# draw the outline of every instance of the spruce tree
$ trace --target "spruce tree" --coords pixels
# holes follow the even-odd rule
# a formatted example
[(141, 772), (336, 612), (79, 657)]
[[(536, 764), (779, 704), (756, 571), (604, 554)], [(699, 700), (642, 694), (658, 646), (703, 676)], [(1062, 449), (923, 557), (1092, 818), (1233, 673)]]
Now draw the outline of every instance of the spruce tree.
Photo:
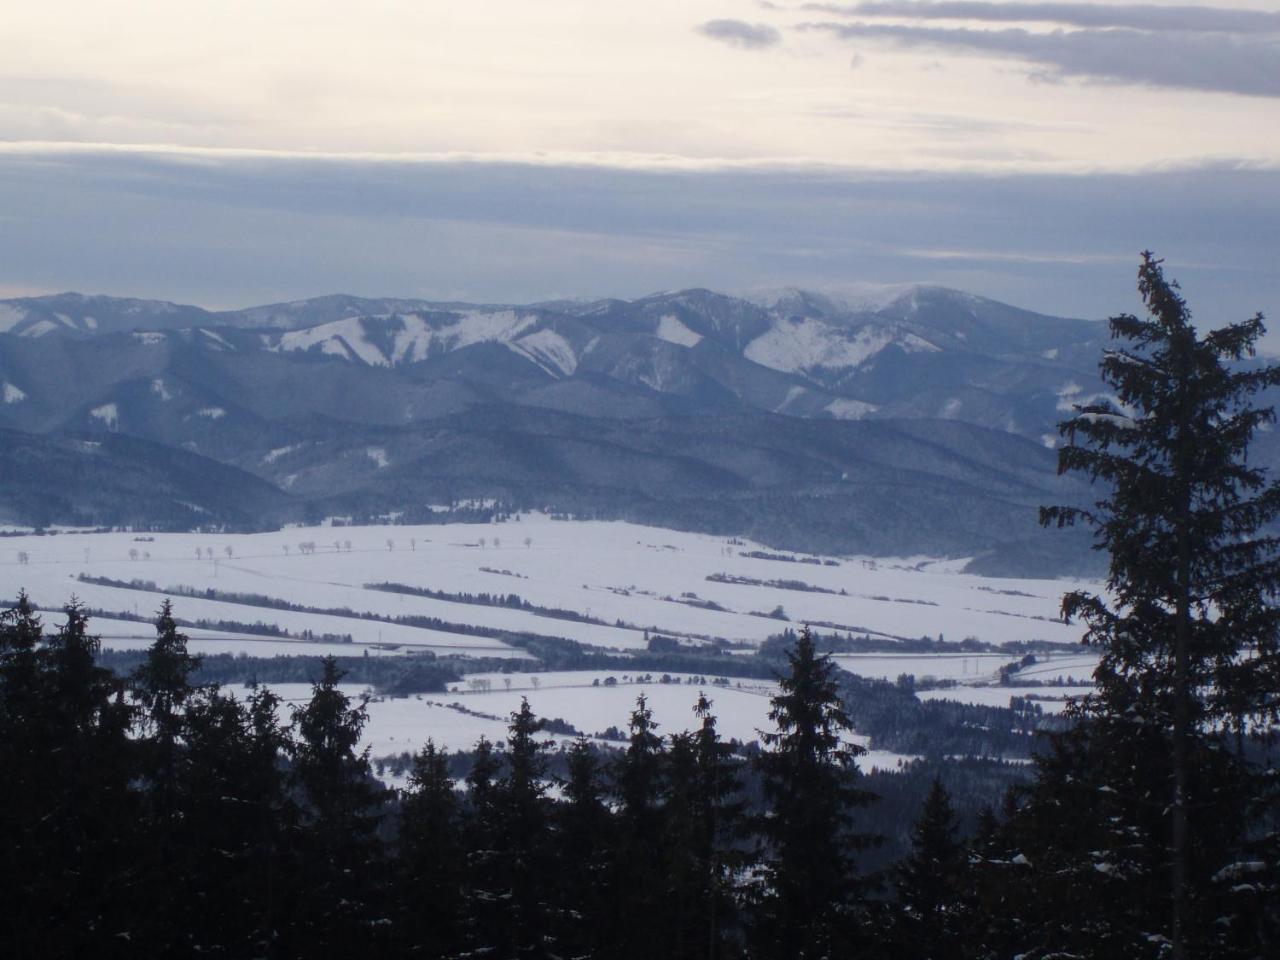
[(854, 812), (875, 798), (859, 786), (856, 758), (864, 749), (843, 738), (853, 729), (838, 696), (834, 662), (817, 653), (807, 626), (787, 653), (789, 672), (781, 678), (769, 715), (776, 729), (761, 734), (765, 748), (756, 760), (767, 810), (758, 822), (765, 844), (751, 933), (754, 955), (764, 958), (816, 960), (837, 954), (854, 955), (864, 933), (866, 881), (859, 877), (855, 856), (876, 841), (874, 837), (854, 831)]
[(606, 939), (605, 905), (613, 902), (608, 857), (613, 841), (613, 824), (609, 809), (605, 803), (601, 767), (593, 746), (585, 737), (579, 737), (570, 747), (567, 758), (568, 774), (562, 784), (564, 799), (556, 808), (556, 847), (560, 866), (555, 875), (558, 941), (565, 956), (579, 958), (604, 956), (596, 950)]
[(490, 741), (482, 735), (472, 751), (472, 767), (466, 778), (467, 789), (464, 827), (466, 892), (464, 898), (463, 934), (465, 946), (471, 952), (483, 955), (493, 952), (500, 923), (500, 915), (505, 907), (500, 845), (500, 836), (502, 831), (499, 777), (503, 766)]
[(509, 955), (517, 957), (537, 957), (550, 948), (548, 888), (545, 879), (550, 863), (547, 833), (549, 819), (545, 794), (548, 786), (546, 775), (548, 742), (537, 738), (544, 724), (532, 711), (526, 698), (522, 698), (520, 710), (511, 713), (507, 746), (507, 775), (500, 784), (499, 803), (499, 850), (506, 908), (501, 918), (502, 944)]
[(693, 734), (682, 732), (670, 735), (666, 756), (664, 783), (661, 875), (663, 898), (659, 911), (663, 921), (658, 930), (663, 942), (654, 945), (653, 955), (681, 959), (697, 956), (704, 943), (700, 922), (704, 908), (704, 895), (709, 872), (703, 869), (703, 851), (699, 849), (701, 837), (700, 806), (696, 795), (698, 786), (697, 754)]
[(0, 913), (0, 938), (20, 954), (35, 953), (41, 938), (33, 922), (45, 905), (41, 903), (42, 846), (49, 800), (55, 784), (48, 779), (48, 751), (53, 748), (46, 711), (51, 706), (42, 693), (39, 654), (43, 626), (24, 590), (13, 608), (0, 612), (0, 769), (9, 785), (0, 791), (0, 814), (6, 865), (0, 869), (0, 902), (7, 905)]
[(161, 754), (171, 754), (181, 736), (183, 724), (183, 708), (195, 690), (190, 676), (199, 669), (199, 658), (190, 655), (187, 649), (187, 636), (179, 632), (173, 616), (171, 601), (165, 598), (155, 624), (157, 637), (149, 649), (145, 662), (131, 676), (131, 692), (141, 708), (143, 732), (153, 738)]
[(692, 711), (700, 722), (693, 738), (695, 761), (695, 785), (693, 796), (697, 820), (693, 849), (701, 879), (698, 894), (698, 947), (692, 955), (714, 960), (726, 954), (729, 934), (736, 926), (735, 874), (747, 864), (745, 803), (741, 798), (742, 782), (740, 774), (742, 763), (734, 758), (731, 747), (720, 738), (711, 700), (701, 691)]
[[(15, 607), (0, 612), (0, 767), (17, 783), (24, 783), (41, 760), (39, 751), (43, 730), (43, 709), (48, 706), (40, 692), (40, 662), (38, 649), (43, 639), (43, 626), (25, 591), (20, 591)], [(0, 802), (7, 813), (4, 823), (14, 823), (8, 816), (20, 817), (16, 809), (10, 811), (9, 803), (24, 803), (22, 792), (17, 790), (0, 793)], [(0, 883), (11, 879), (6, 876)]]
[(178, 848), (177, 830), (189, 813), (180, 794), (194, 773), (186, 768), (189, 757), (185, 740), (187, 717), (185, 709), (195, 690), (190, 680), (200, 661), (187, 652), (187, 637), (178, 631), (169, 599), (165, 599), (156, 621), (156, 637), (143, 664), (130, 677), (131, 693), (139, 708), (137, 745), (140, 752), (143, 809), (148, 839), (145, 849), (146, 862), (142, 882), (153, 888), (146, 898), (153, 906), (148, 912), (150, 942), (144, 948), (157, 953), (173, 949), (187, 937), (189, 924), (183, 913), (183, 897), (176, 893), (191, 869), (189, 852)]
[(281, 725), (279, 712), (282, 699), (270, 690), (255, 685), (245, 706), (247, 747), (241, 772), (240, 794), (247, 802), (246, 816), (251, 820), (251, 859), (260, 865), (255, 877), (249, 882), (261, 921), (258, 927), (260, 944), (274, 943), (284, 915), (286, 897), (285, 880), (294, 873), (295, 843), (300, 816), (295, 797), (291, 794), (285, 765), (293, 756), (293, 742), (289, 730)]
[(204, 688), (187, 701), (185, 729), (186, 759), (173, 839), (177, 934), (172, 951), (197, 953), (222, 951), (237, 956), (268, 956), (274, 953), (280, 915), (279, 902), (289, 894), (283, 883), (296, 837), (291, 829), (297, 820), (285, 789), (282, 761), (287, 743), (275, 716), (278, 698), (264, 690), (255, 690), (245, 703), (214, 688)]
[(1277, 642), (1280, 608), (1273, 602), (1280, 587), (1280, 541), (1262, 530), (1280, 514), (1280, 490), (1246, 454), (1255, 431), (1275, 420), (1272, 410), (1252, 403), (1258, 391), (1280, 383), (1280, 367), (1244, 364), (1264, 331), (1261, 315), (1199, 336), (1176, 283), (1165, 280), (1160, 261), (1147, 252), (1139, 269), (1138, 286), (1149, 316), (1120, 315), (1110, 320), (1112, 336), (1126, 344), (1106, 353), (1099, 368), (1115, 397), (1083, 405), (1060, 428), (1067, 442), (1059, 454), (1059, 471), (1079, 471), (1104, 484), (1105, 495), (1091, 508), (1058, 507), (1042, 510), (1042, 522), (1061, 525), (1083, 520), (1094, 528), (1097, 547), (1109, 553), (1108, 598), (1077, 591), (1064, 597), (1063, 616), (1081, 618), (1088, 627), (1085, 642), (1099, 649), (1098, 694), (1086, 706), (1087, 717), (1111, 728), (1110, 744), (1156, 733), (1168, 758), (1166, 786), (1159, 799), (1170, 809), (1167, 928), (1150, 933), (1169, 938), (1174, 960), (1183, 960), (1212, 933), (1206, 927), (1192, 928), (1204, 879), (1193, 875), (1194, 810), (1209, 815), (1208, 798), (1192, 796), (1197, 762), (1205, 758), (1202, 741), (1229, 724), (1243, 732), (1254, 719), (1276, 719), (1280, 676)]
[(94, 663), (101, 640), (90, 633), (85, 609), (74, 599), (64, 610), (65, 622), (38, 651), (40, 697), (44, 700), (41, 772), (32, 785), (42, 807), (38, 850), (32, 850), (37, 897), (43, 906), (33, 917), (28, 932), (39, 939), (44, 956), (83, 955), (105, 942), (128, 942), (140, 936), (149, 921), (139, 906), (139, 875), (135, 861), (140, 839), (136, 802), (129, 785), (137, 768), (136, 751), (128, 736), (134, 709), (125, 701), (123, 685), (109, 672)]
[(447, 756), (430, 740), (415, 756), (408, 780), (409, 784), (401, 799), (398, 885), (399, 939), (403, 952), (411, 957), (438, 958), (450, 955), (459, 945), (463, 869), (459, 799), (449, 772)]
[(663, 909), (669, 956), (702, 960), (724, 956), (737, 936), (733, 877), (746, 862), (744, 805), (739, 796), (741, 762), (733, 758), (730, 746), (720, 739), (710, 701), (702, 692), (692, 710), (700, 723), (694, 731), (670, 736), (664, 781), (663, 827), (664, 861), (663, 872), (667, 901)]
[(957, 838), (957, 819), (948, 793), (936, 776), (912, 830), (910, 851), (894, 870), (899, 914), (899, 943), (903, 957), (931, 960), (952, 955), (955, 949), (955, 938), (960, 929), (959, 919), (961, 887), (965, 863), (963, 849)]
[(298, 864), (296, 908), (290, 930), (290, 949), (296, 956), (335, 955), (378, 942), (385, 931), (381, 923), (380, 881), (383, 876), (377, 832), (385, 791), (373, 776), (366, 749), (357, 750), (367, 716), (364, 703), (354, 706), (339, 686), (341, 675), (332, 656), (322, 660), (322, 679), (313, 683), (310, 701), (292, 711), (296, 736), (291, 779), (301, 793), (302, 830)]
[(26, 726), (37, 722), (39, 703), (36, 693), (38, 682), (38, 648), (43, 638), (43, 626), (25, 591), (20, 591), (14, 607), (0, 612), (0, 720), (6, 735), (0, 745), (0, 755), (5, 758), (4, 769), (12, 769), (18, 755), (10, 755), (9, 751), (25, 749), (24, 743), (35, 733), (23, 733)]
[(613, 790), (618, 802), (614, 848), (612, 852), (610, 886), (614, 898), (607, 911), (609, 934), (605, 956), (647, 960), (653, 953), (653, 930), (656, 922), (665, 923), (667, 918), (662, 915), (664, 838), (661, 806), (663, 789), (664, 748), (646, 698), (641, 694), (630, 716), (628, 747), (613, 765)]

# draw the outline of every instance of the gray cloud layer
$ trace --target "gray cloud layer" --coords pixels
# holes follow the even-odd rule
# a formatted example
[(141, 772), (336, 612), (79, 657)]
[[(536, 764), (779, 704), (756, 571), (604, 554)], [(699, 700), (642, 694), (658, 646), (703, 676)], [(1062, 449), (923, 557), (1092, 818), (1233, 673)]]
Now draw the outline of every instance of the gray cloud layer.
[(1195, 6), (1167, 6), (1146, 4), (1108, 5), (1093, 3), (1017, 3), (974, 0), (869, 0), (857, 4), (805, 3), (801, 9), (847, 16), (922, 19), (971, 20), (986, 22), (1048, 22), (1086, 28), (1126, 28), (1144, 31), (1178, 31), (1206, 33), (1280, 33), (1280, 13)]
[(1271, 97), (1280, 96), (1280, 44), (1274, 40), (1218, 34), (1155, 33), (1123, 29), (1034, 32), (1022, 29), (985, 30), (860, 23), (818, 23), (801, 25), (802, 29), (822, 30), (850, 40), (886, 40), (902, 46), (962, 51), (1026, 60), (1042, 66), (1045, 78), (1078, 77), (1106, 81)]
[(1209, 170), (1094, 177), (839, 176), (810, 172), (669, 173), (472, 163), (426, 164), (295, 159), (181, 159), (149, 154), (0, 155), (0, 289), (62, 289), (162, 297), (214, 306), (236, 306), (334, 292), (523, 302), (566, 295), (630, 295), (688, 286), (734, 289), (792, 284), (822, 288), (855, 282), (935, 281), (1052, 313), (1099, 317), (1136, 306), (1133, 282), (1139, 250), (1149, 247), (1166, 257), (1200, 317), (1213, 324), (1260, 310), (1280, 316), (1280, 237), (1280, 171)]
[(781, 40), (781, 33), (773, 27), (763, 24), (754, 24), (739, 20), (729, 19), (715, 19), (696, 26), (696, 31), (709, 38), (747, 49), (764, 49), (778, 44)]

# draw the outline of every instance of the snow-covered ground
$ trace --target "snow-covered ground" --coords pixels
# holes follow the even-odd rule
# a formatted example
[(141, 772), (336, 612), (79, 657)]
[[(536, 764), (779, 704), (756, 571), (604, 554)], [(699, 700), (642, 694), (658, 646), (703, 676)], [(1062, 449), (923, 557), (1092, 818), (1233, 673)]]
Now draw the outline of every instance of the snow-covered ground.
[[(497, 744), (506, 740), (509, 716), (526, 696), (537, 716), (563, 719), (590, 737), (614, 726), (624, 732), (638, 696), (644, 694), (662, 736), (697, 728), (699, 722), (692, 710), (701, 690), (708, 694), (721, 736), (746, 741), (759, 739), (759, 729), (773, 729), (767, 715), (774, 685), (762, 681), (734, 680), (727, 686), (690, 684), (686, 675), (673, 676), (678, 682), (639, 681), (616, 673), (582, 671), (539, 675), (539, 686), (534, 688), (530, 674), (480, 674), (467, 676), (466, 681), (489, 679), (491, 688), (464, 682), (446, 694), (425, 694), (402, 698), (371, 698), (367, 705), (368, 719), (362, 742), (374, 758), (419, 750), (430, 737), (441, 749), (469, 750), (482, 735)], [(288, 722), (292, 707), (304, 704), (312, 693), (308, 683), (269, 684), (283, 698), (281, 717)], [(870, 751), (858, 760), (861, 769), (892, 769), (912, 758), (883, 751)], [(354, 700), (370, 692), (358, 685), (345, 684), (340, 688)], [(569, 741), (572, 737), (547, 733), (546, 740)], [(240, 697), (246, 693), (238, 687), (229, 688)], [(850, 738), (865, 745), (866, 737)], [(612, 676), (617, 685), (604, 684)], [(502, 681), (512, 679), (510, 690)]]
[[(24, 586), (38, 604), (52, 608), (77, 595), (87, 605), (109, 611), (153, 612), (162, 596), (76, 582), (76, 574), (154, 581), (160, 586), (254, 593), (313, 607), (435, 617), (448, 622), (563, 637), (622, 651), (644, 646), (644, 630), (757, 644), (789, 623), (760, 615), (781, 606), (792, 627), (805, 622), (838, 624), (854, 632), (893, 637), (975, 638), (994, 643), (1039, 639), (1074, 643), (1081, 629), (1054, 620), (1061, 593), (1081, 585), (1074, 581), (988, 579), (959, 573), (963, 560), (837, 558), (829, 565), (752, 558), (746, 552), (789, 553), (739, 541), (618, 522), (562, 521), (525, 513), (518, 521), (481, 525), (317, 527), (248, 535), (156, 534), (144, 542), (127, 533), (8, 537), (0, 541), (0, 595), (8, 599)], [(294, 633), (350, 634), (355, 643), (493, 656), (520, 654), (493, 639), (356, 618), (257, 607), (174, 595), (175, 611), (181, 618), (273, 623)], [(555, 618), (524, 610), (475, 605), (366, 590), (364, 583), (392, 581), (453, 593), (515, 593), (537, 606), (572, 610), (608, 625)], [(202, 652), (242, 650), (259, 639), (222, 633), (202, 639)], [(832, 593), (794, 590), (762, 582), (792, 580)], [(757, 583), (707, 581), (714, 574)], [(917, 673), (881, 663), (875, 670)], [(135, 642), (123, 635), (108, 646)], [(299, 544), (316, 545), (304, 554)]]
[[(952, 680), (962, 685), (982, 686), (998, 682), (1000, 668), (1021, 658), (1013, 654), (906, 653), (902, 654), (837, 654), (833, 657), (839, 665), (850, 672), (864, 677), (893, 680), (903, 675), (913, 675), (918, 684), (936, 680)], [(1014, 682), (1089, 683), (1098, 658), (1093, 653), (1065, 653), (1036, 654), (1036, 663), (1016, 671)]]
[(1012, 655), (992, 654), (883, 654), (837, 654), (833, 657), (839, 665), (850, 672), (868, 678), (894, 680), (903, 675), (913, 675), (919, 683), (928, 679), (985, 680), (992, 679), (1000, 667), (1015, 659)]
[(903, 675), (913, 675), (917, 684), (940, 680), (952, 681), (956, 686), (917, 691), (920, 700), (949, 700), (967, 704), (1008, 707), (1011, 697), (1033, 697), (1048, 714), (1062, 712), (1068, 698), (1082, 696), (1092, 690), (1092, 676), (1098, 657), (1090, 652), (1066, 652), (1036, 655), (1036, 662), (1011, 673), (1008, 686), (999, 683), (999, 669), (1021, 658), (997, 654), (841, 654), (834, 658), (844, 669), (864, 677), (894, 680)]
[(1073, 684), (1090, 684), (1098, 661), (1098, 656), (1090, 651), (1059, 656), (1037, 656), (1037, 663), (1021, 668), (1013, 676), (1012, 683), (1029, 681), (1036, 682)]
[(971, 686), (961, 686), (953, 688), (922, 691), (916, 693), (920, 700), (947, 700), (966, 704), (1001, 707), (1009, 707), (1012, 697), (1029, 698), (1042, 707), (1045, 713), (1054, 714), (1062, 712), (1070, 699), (1081, 697), (1093, 691), (1093, 686), (1034, 687), (998, 686), (979, 687)]

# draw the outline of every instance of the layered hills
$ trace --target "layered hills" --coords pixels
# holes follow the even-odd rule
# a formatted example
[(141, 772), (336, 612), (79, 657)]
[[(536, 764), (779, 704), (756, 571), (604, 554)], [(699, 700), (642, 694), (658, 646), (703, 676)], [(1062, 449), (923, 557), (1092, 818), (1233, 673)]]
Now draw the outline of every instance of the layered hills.
[[(237, 497), (239, 512), (227, 514), (205, 489), (189, 490), (190, 514), (158, 513), (155, 523), (275, 524), (302, 517), (409, 515), (458, 500), (498, 499), (513, 506), (638, 519), (823, 550), (967, 555), (1022, 549), (1034, 539), (1037, 504), (1084, 496), (1079, 484), (1054, 476), (1054, 425), (1074, 403), (1103, 392), (1095, 371), (1106, 331), (1100, 323), (1041, 315), (949, 289), (916, 286), (855, 298), (788, 290), (745, 298), (692, 289), (631, 300), (494, 305), (330, 296), (221, 313), (163, 302), (67, 295), (0, 301), (0, 428), (54, 443), (136, 439), (130, 455), (161, 470), (164, 450), (207, 460), (275, 492)], [(53, 474), (38, 516), (12, 483), (0, 484), (0, 519), (13, 523), (70, 522), (81, 500)], [(111, 498), (100, 498), (94, 522), (138, 522), (111, 516)], [(51, 451), (41, 463), (68, 469)]]

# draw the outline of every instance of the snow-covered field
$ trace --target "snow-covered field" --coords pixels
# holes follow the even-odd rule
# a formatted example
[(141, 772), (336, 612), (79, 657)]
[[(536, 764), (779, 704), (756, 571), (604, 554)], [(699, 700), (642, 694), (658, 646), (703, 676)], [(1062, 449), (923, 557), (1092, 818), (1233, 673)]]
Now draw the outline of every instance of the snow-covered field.
[(839, 665), (850, 672), (864, 677), (893, 680), (904, 674), (913, 675), (918, 682), (929, 680), (985, 681), (993, 679), (1000, 668), (1015, 659), (1012, 655), (992, 653), (982, 654), (878, 654), (838, 654), (833, 657)]
[[(905, 674), (914, 676), (917, 684), (936, 680), (950, 680), (966, 686), (983, 686), (998, 682), (1000, 668), (1020, 658), (1010, 654), (987, 653), (979, 654), (922, 654), (909, 653), (905, 654), (836, 654), (833, 659), (848, 671), (864, 677), (894, 680)], [(1098, 659), (1092, 652), (1037, 653), (1035, 663), (1017, 670), (1012, 676), (1011, 683), (1089, 683)]]
[[(0, 541), (0, 597), (11, 598), (23, 587), (41, 607), (57, 607), (74, 595), (93, 609), (150, 613), (160, 605), (162, 595), (76, 582), (79, 573), (121, 580), (150, 580), (159, 586), (259, 594), (301, 605), (391, 616), (430, 616), (452, 623), (568, 638), (621, 651), (643, 647), (645, 630), (689, 638), (717, 637), (754, 646), (789, 623), (762, 615), (781, 607), (790, 624), (820, 623), (886, 638), (944, 637), (951, 642), (971, 637), (994, 643), (1039, 639), (1074, 643), (1081, 631), (1054, 619), (1061, 594), (1080, 585), (1073, 581), (988, 579), (959, 573), (963, 560), (820, 558), (830, 564), (789, 562), (745, 556), (752, 551), (784, 554), (752, 543), (617, 522), (561, 521), (526, 513), (518, 521), (481, 525), (318, 527), (249, 535), (155, 534), (143, 541), (127, 533), (7, 537)], [(270, 623), (296, 633), (351, 635), (356, 647), (342, 644), (345, 651), (458, 653), (485, 656), (523, 656), (521, 652), (492, 639), (354, 617), (273, 609), (173, 594), (176, 615), (182, 618)], [(364, 583), (393, 581), (450, 593), (513, 593), (538, 606), (570, 610), (605, 623), (601, 625), (526, 611), (366, 590)], [(200, 652), (288, 652), (297, 641), (206, 631), (198, 642)], [(969, 657), (923, 669), (898, 669), (896, 664), (862, 662), (866, 670), (950, 676), (948, 670), (987, 669), (987, 659)], [(101, 622), (107, 646), (132, 646), (149, 633), (145, 624)], [(795, 581), (822, 591), (789, 589), (771, 581)], [(316, 654), (319, 645), (306, 644), (297, 651)], [(739, 582), (708, 581), (712, 574)]]
[[(425, 694), (402, 698), (371, 698), (367, 705), (368, 719), (363, 740), (374, 758), (419, 750), (430, 737), (441, 749), (469, 750), (482, 735), (497, 744), (505, 741), (510, 714), (519, 708), (522, 697), (527, 697), (535, 714), (564, 720), (589, 737), (615, 727), (624, 732), (638, 696), (644, 694), (662, 736), (696, 728), (700, 723), (691, 711), (701, 691), (707, 691), (721, 736), (746, 742), (758, 739), (760, 729), (772, 729), (767, 716), (773, 684), (757, 681), (731, 681), (729, 686), (689, 684), (687, 675), (674, 676), (675, 682), (642, 681), (615, 673), (585, 671), (538, 675), (540, 685), (534, 689), (530, 676), (518, 674), (470, 675), (467, 681), (489, 679), (491, 687), (463, 682), (447, 694)], [(304, 704), (312, 692), (308, 683), (270, 684), (283, 699), (281, 717), (288, 721), (292, 707)], [(892, 769), (912, 758), (881, 751), (870, 751), (858, 760), (862, 769)], [(340, 687), (354, 700), (369, 692), (362, 687), (348, 684)], [(547, 734), (546, 739), (568, 742), (572, 736)], [(509, 690), (502, 681), (509, 678), (513, 681)], [(617, 685), (604, 684), (612, 676)], [(865, 743), (865, 738), (853, 737), (856, 742)], [(238, 696), (245, 692), (232, 686)]]
[(1009, 707), (1012, 697), (1028, 698), (1040, 705), (1046, 714), (1062, 713), (1071, 698), (1079, 698), (1093, 691), (1093, 686), (1034, 687), (998, 686), (959, 686), (954, 688), (919, 691), (916, 696), (922, 700), (946, 700), (975, 705), (1002, 707)]

